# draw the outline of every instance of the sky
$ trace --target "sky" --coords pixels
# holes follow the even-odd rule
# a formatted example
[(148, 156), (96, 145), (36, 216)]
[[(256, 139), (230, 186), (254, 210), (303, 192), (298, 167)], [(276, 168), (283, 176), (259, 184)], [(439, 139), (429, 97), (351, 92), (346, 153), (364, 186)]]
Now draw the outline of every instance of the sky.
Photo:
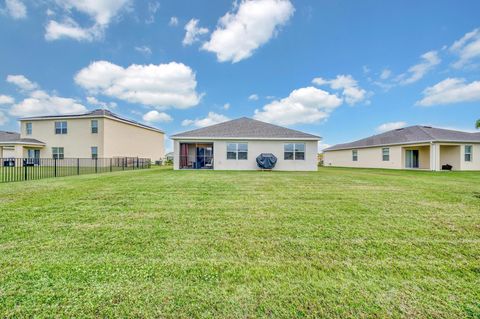
[[(29, 116), (80, 113), (99, 108), (107, 108), (120, 115), (162, 129), (169, 135), (245, 116), (322, 136), (320, 148), (361, 138), (392, 129), (416, 124), (471, 131), (480, 115), (480, 1), (410, 0), (395, 1), (373, 0), (358, 1), (336, 0), (150, 0), (0, 0), (0, 130), (18, 131), (18, 118)], [(173, 145), (168, 141), (167, 150)]]

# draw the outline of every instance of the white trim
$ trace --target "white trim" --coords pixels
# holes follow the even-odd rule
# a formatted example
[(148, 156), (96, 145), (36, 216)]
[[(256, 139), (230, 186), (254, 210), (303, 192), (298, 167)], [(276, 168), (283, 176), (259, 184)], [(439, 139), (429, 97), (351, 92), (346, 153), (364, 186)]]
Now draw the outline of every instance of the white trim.
[(177, 137), (173, 136), (169, 139), (176, 140), (206, 140), (210, 141), (223, 140), (236, 140), (240, 141), (259, 140), (263, 140), (284, 141), (318, 141), (322, 139), (323, 138), (296, 138), (280, 137), (276, 138), (254, 137)]
[(3, 141), (5, 142), (0, 142), (0, 145), (37, 145), (44, 146), (47, 145), (43, 143), (27, 142), (11, 141), (13, 142)]

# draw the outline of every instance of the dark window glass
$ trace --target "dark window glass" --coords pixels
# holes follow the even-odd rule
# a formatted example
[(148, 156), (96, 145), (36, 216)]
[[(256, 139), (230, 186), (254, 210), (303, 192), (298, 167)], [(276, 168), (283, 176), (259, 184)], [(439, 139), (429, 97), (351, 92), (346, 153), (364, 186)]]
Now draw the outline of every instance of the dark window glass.
[(91, 123), (91, 133), (95, 134), (98, 133), (98, 120), (92, 120)]

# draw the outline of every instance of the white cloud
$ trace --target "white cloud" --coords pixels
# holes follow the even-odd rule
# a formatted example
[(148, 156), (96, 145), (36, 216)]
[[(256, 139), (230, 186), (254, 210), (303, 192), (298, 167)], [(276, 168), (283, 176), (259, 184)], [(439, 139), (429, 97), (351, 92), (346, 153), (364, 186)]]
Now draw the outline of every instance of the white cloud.
[(323, 151), (323, 150), (332, 146), (331, 144), (324, 143), (320, 141), (318, 143), (318, 150), (321, 154)]
[(416, 105), (425, 106), (448, 104), (467, 102), (480, 101), (480, 81), (475, 81), (470, 83), (466, 83), (465, 79), (459, 78), (448, 78), (433, 86), (429, 87), (423, 91), (424, 98), (416, 102)]
[(226, 103), (223, 105), (223, 109), (225, 110), (229, 110), (231, 105), (229, 104), (231, 103)]
[(264, 106), (262, 110), (255, 110), (254, 118), (262, 121), (284, 125), (290, 125), (302, 123), (314, 123), (328, 118), (331, 112), (342, 104), (342, 99), (335, 95), (314, 87), (307, 87), (292, 91), (289, 96), (280, 100), (276, 100)]
[(96, 98), (91, 96), (88, 96), (86, 99), (88, 104), (105, 109), (114, 109), (117, 107), (117, 103), (113, 102), (106, 102), (100, 101)]
[(88, 109), (84, 106), (74, 99), (55, 96), (50, 95), (44, 91), (40, 90), (30, 92), (30, 96), (18, 103), (13, 105), (10, 110), (10, 114), (14, 116), (18, 116), (22, 117), (27, 116), (50, 115), (83, 113)]
[(149, 2), (148, 5), (148, 9), (149, 17), (144, 21), (148, 24), (154, 23), (155, 21), (155, 15), (158, 10), (160, 7), (160, 3), (157, 1), (153, 2)]
[(8, 122), (8, 118), (7, 117), (1, 110), (0, 112), (0, 126), (1, 126), (7, 123)]
[(25, 91), (31, 91), (37, 89), (39, 85), (27, 79), (25, 76), (21, 75), (8, 75), (6, 79), (7, 82), (15, 85), (21, 89)]
[(67, 18), (61, 23), (53, 20), (50, 20), (46, 27), (45, 38), (48, 41), (52, 41), (61, 39), (66, 38), (70, 38), (79, 41), (92, 41), (101, 37), (103, 31), (101, 27), (95, 26), (91, 28), (83, 28), (78, 25), (73, 19)]
[(188, 126), (192, 125), (196, 127), (204, 127), (216, 124), (230, 120), (229, 118), (223, 115), (212, 112), (209, 112), (206, 118), (198, 118), (194, 120), (187, 119), (182, 121), (182, 126)]
[(380, 75), (380, 79), (384, 80), (388, 79), (391, 75), (392, 74), (391, 70), (387, 69), (386, 69), (382, 70), (382, 71)]
[(216, 54), (218, 61), (222, 62), (229, 61), (236, 63), (251, 56), (255, 50), (267, 42), (276, 35), (280, 27), (286, 24), (295, 11), (294, 7), (289, 0), (242, 0), (239, 4), (235, 2), (233, 11), (226, 13), (223, 17), (219, 19), (216, 30), (212, 34), (210, 40), (202, 46), (203, 49)]
[(179, 22), (178, 18), (174, 16), (172, 16), (169, 21), (169, 26), (176, 27), (174, 26), (178, 26)]
[(367, 91), (358, 86), (358, 82), (350, 75), (338, 75), (335, 79), (328, 80), (321, 78), (316, 78), (312, 80), (312, 83), (320, 86), (325, 85), (329, 85), (331, 89), (338, 90), (342, 90), (342, 94), (347, 104), (352, 105), (364, 101), (367, 97)]
[(459, 59), (452, 66), (456, 68), (460, 68), (468, 64), (473, 60), (480, 57), (480, 27), (472, 31), (467, 33), (460, 39), (454, 42), (452, 46), (450, 47), (450, 51), (458, 55)]
[(150, 47), (146, 46), (136, 46), (134, 49), (138, 52), (145, 55), (146, 56), (150, 56), (152, 53), (152, 51)]
[(13, 97), (6, 95), (0, 95), (0, 105), (11, 104), (13, 104), (15, 101)]
[(390, 122), (382, 124), (376, 128), (376, 131), (381, 133), (405, 127), (406, 125), (407, 127), (407, 123), (402, 121), (397, 121), (399, 122)]
[(171, 116), (166, 113), (162, 112), (159, 112), (155, 110), (152, 110), (143, 115), (143, 120), (147, 122), (153, 123), (154, 122), (170, 122), (174, 119)]
[(249, 96), (248, 99), (252, 101), (256, 101), (259, 100), (259, 96), (257, 94), (253, 94)]
[(81, 41), (91, 41), (101, 39), (105, 30), (111, 22), (111, 20), (119, 14), (123, 10), (129, 8), (131, 0), (56, 0), (57, 5), (63, 9), (67, 14), (71, 15), (72, 9), (85, 14), (93, 21), (93, 25), (89, 27), (82, 27), (75, 21), (71, 17), (67, 17), (63, 23), (52, 20), (47, 24), (45, 38), (50, 41), (65, 38), (70, 38)]
[(197, 19), (191, 19), (185, 26), (185, 32), (186, 30), (185, 36), (182, 42), (184, 46), (190, 45), (197, 41), (199, 41), (200, 36), (208, 33), (210, 31), (206, 28), (198, 27), (198, 24), (199, 20)]
[(397, 77), (397, 80), (400, 84), (405, 85), (413, 83), (421, 79), (422, 78), (437, 65), (440, 64), (441, 60), (438, 55), (437, 51), (429, 51), (421, 56), (422, 62), (419, 63), (409, 68), (407, 72), (402, 74)]
[(197, 84), (195, 74), (191, 68), (181, 63), (171, 62), (167, 64), (151, 65), (139, 65), (133, 64), (126, 68), (106, 61), (97, 61), (91, 63), (89, 66), (79, 71), (75, 77), (75, 82), (93, 94), (101, 94), (112, 97), (132, 103), (139, 103), (155, 107), (172, 107), (183, 109), (197, 105), (200, 101), (201, 95), (197, 94), (196, 89)]
[(20, 0), (5, 0), (5, 4), (6, 10), (10, 16), (14, 19), (23, 19), (27, 17), (27, 10), (25, 4)]

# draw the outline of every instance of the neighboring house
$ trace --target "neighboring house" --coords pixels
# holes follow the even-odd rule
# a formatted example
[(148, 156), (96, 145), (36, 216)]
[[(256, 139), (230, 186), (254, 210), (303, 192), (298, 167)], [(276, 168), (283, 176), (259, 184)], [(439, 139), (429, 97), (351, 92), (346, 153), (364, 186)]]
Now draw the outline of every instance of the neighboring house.
[(405, 169), (420, 169), (436, 171), (441, 170), (447, 165), (451, 166), (453, 170), (480, 170), (480, 133), (472, 133), (422, 126), (413, 126), (390, 131), (350, 143), (336, 145), (324, 150), (324, 166), (376, 168)]
[(170, 138), (174, 139), (174, 169), (205, 169), (228, 170), (257, 170), (256, 157), (262, 153), (270, 153), (275, 155), (278, 160), (274, 169), (279, 170), (302, 171), (317, 171), (317, 154), (320, 137), (294, 130), (244, 117), (234, 120), (174, 135)]
[(164, 158), (164, 131), (118, 116), (107, 110), (96, 110), (84, 114), (72, 115), (39, 116), (20, 119), (21, 134), (4, 132), (0, 135), (1, 157), (55, 158), (98, 158), (131, 157), (149, 158), (154, 161)]
[(174, 152), (170, 152), (165, 155), (165, 159), (166, 161), (170, 161), (173, 162), (174, 158)]

